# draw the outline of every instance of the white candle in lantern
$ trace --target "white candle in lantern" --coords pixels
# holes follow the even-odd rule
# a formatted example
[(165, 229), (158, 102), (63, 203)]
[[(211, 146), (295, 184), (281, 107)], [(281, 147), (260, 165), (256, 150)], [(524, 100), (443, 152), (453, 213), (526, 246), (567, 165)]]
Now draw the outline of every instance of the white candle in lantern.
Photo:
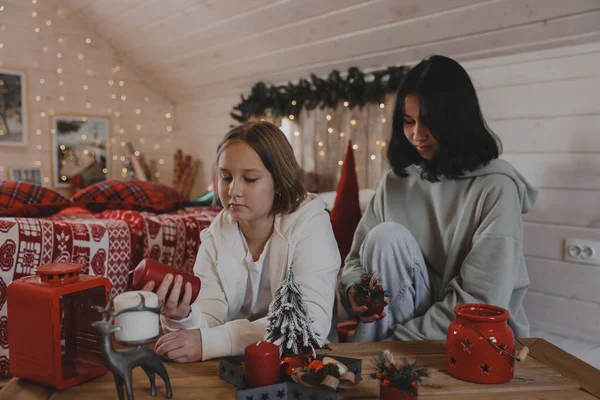
[[(156, 337), (159, 335), (159, 314), (149, 311), (136, 311), (132, 312), (126, 312), (115, 317), (115, 326), (122, 326), (121, 330), (115, 332), (115, 338), (118, 342), (125, 343), (136, 343), (143, 342)], [(145, 305), (149, 307), (158, 307), (158, 297), (155, 293), (147, 291), (129, 291), (116, 296), (114, 300), (114, 310), (116, 313), (124, 309), (134, 307), (141, 303), (140, 293), (145, 297)]]

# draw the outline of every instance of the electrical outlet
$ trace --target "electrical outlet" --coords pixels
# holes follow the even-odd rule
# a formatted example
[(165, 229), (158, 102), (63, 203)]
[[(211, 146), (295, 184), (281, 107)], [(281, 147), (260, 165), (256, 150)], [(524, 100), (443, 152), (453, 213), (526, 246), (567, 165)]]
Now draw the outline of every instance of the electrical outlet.
[(595, 265), (600, 265), (600, 241), (595, 241), (584, 239), (567, 238), (564, 242), (564, 257), (565, 261), (569, 261)]

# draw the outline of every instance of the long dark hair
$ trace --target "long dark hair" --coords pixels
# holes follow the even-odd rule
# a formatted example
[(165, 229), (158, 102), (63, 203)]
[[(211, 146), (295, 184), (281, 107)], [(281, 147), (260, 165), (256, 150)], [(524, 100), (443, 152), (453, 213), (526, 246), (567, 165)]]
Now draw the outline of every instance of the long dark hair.
[[(476, 92), (471, 80), (462, 66), (454, 60), (445, 56), (435, 55), (423, 60), (409, 71), (398, 90), (393, 118), (392, 135), (388, 148), (387, 156), (391, 169), (401, 177), (407, 176), (405, 168), (411, 165), (420, 166), (421, 174), (424, 179), (436, 182), (441, 177), (452, 179), (460, 177), (464, 172), (473, 170), (488, 163), (499, 156), (502, 148), (500, 140), (488, 127), (483, 117)], [(414, 95), (418, 98), (420, 106), (420, 122), (427, 127), (438, 143), (438, 148), (431, 160), (424, 160), (404, 135), (404, 108), (405, 98), (409, 95)]]

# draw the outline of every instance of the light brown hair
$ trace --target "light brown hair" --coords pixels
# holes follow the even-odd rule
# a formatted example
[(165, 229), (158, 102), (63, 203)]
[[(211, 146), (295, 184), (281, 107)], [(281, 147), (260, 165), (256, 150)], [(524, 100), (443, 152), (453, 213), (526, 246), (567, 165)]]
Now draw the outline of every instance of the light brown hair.
[(294, 212), (307, 195), (303, 179), (303, 173), (295, 158), (292, 147), (283, 132), (271, 123), (263, 121), (257, 122), (249, 121), (239, 125), (228, 132), (217, 148), (217, 163), (223, 151), (230, 145), (236, 142), (245, 142), (258, 154), (265, 167), (271, 174), (274, 180), (275, 196), (271, 214), (288, 213)]

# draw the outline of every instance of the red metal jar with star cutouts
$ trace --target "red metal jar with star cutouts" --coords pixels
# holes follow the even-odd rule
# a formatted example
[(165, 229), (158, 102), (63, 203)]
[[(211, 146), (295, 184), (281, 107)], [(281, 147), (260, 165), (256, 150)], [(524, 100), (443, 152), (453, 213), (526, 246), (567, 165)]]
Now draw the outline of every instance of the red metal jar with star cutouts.
[(449, 326), (446, 345), (446, 366), (448, 373), (458, 379), (478, 383), (494, 384), (507, 382), (514, 377), (514, 360), (512, 356), (515, 350), (515, 342), (514, 333), (507, 323), (509, 313), (506, 309), (492, 305), (484, 304), (463, 304), (455, 307), (455, 319)]

